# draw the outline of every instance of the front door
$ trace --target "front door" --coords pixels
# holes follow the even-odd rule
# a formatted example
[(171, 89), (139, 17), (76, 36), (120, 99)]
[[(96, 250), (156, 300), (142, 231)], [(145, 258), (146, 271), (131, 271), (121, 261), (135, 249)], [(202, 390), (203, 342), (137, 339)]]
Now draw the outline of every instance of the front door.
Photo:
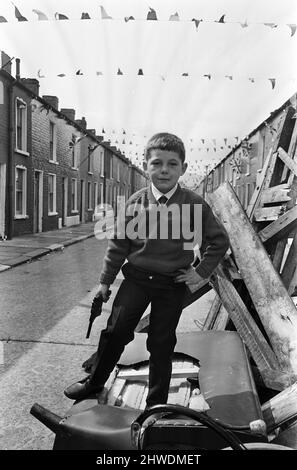
[(80, 222), (83, 223), (85, 222), (85, 181), (83, 180), (81, 180), (80, 191)]
[(63, 177), (62, 180), (62, 226), (66, 226), (67, 210), (68, 198), (67, 200), (68, 190), (68, 184), (67, 177)]
[(33, 221), (34, 219), (33, 226), (33, 232), (35, 233), (39, 232), (39, 215), (40, 203), (39, 199), (40, 183), (40, 174), (37, 170), (34, 173), (34, 216)]

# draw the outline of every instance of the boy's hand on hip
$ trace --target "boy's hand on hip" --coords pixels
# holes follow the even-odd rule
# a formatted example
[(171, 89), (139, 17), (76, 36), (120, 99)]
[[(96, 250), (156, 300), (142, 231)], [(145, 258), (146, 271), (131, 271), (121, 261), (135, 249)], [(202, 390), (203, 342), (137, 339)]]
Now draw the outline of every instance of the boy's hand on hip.
[(184, 282), (188, 285), (196, 285), (200, 283), (204, 284), (206, 280), (199, 275), (192, 266), (188, 269), (180, 269), (181, 274), (175, 277), (175, 282), (179, 283)]
[(95, 296), (96, 297), (102, 296), (104, 302), (107, 302), (109, 298), (110, 294), (109, 287), (109, 285), (100, 283), (99, 286), (98, 291)]

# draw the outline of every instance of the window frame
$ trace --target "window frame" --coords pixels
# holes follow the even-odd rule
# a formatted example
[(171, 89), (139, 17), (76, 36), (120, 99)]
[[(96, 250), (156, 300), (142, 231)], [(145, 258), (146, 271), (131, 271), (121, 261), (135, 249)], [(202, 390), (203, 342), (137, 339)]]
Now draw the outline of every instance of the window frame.
[[(15, 102), (15, 130), (16, 128), (15, 135), (15, 150), (20, 153), (27, 155), (29, 155), (27, 148), (27, 104), (21, 97), (16, 97)], [(19, 108), (21, 111), (21, 128), (20, 126), (21, 134), (20, 138), (21, 140), (21, 145), (19, 148), (19, 136), (18, 138), (19, 133), (18, 131), (19, 127), (18, 123), (19, 119), (19, 112), (18, 114)]]
[[(57, 175), (53, 173), (48, 173), (48, 216), (57, 215), (56, 198), (57, 194), (56, 193), (57, 184), (56, 186)], [(50, 203), (50, 190), (49, 192), (50, 185), (49, 180), (50, 182), (50, 177), (53, 177), (53, 210), (51, 210)]]
[[(27, 211), (27, 169), (25, 166), (21, 165), (16, 165), (15, 168), (15, 188), (14, 195), (15, 199), (14, 210), (14, 218), (17, 219), (21, 219), (28, 218)], [(17, 186), (16, 182), (17, 174), (17, 170), (21, 170), (23, 172), (22, 181), (22, 211), (21, 213), (17, 213)]]

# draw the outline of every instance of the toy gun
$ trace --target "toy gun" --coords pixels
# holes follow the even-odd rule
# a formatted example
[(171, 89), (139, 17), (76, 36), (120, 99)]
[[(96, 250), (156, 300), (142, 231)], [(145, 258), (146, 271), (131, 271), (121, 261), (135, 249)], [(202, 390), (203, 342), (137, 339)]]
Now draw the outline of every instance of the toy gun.
[[(99, 316), (101, 315), (102, 309), (103, 298), (102, 295), (100, 295), (94, 297), (91, 308), (91, 312), (89, 320), (89, 324), (86, 336), (86, 338), (89, 338), (94, 320)], [(111, 292), (112, 291), (108, 290), (107, 294), (109, 299)]]

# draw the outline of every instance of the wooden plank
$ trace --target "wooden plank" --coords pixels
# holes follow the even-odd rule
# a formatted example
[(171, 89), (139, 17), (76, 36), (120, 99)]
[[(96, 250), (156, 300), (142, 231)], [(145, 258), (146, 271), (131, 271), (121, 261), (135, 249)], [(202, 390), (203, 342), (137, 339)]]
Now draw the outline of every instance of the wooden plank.
[[(129, 369), (125, 370), (121, 370), (118, 374), (118, 378), (130, 380), (142, 380), (147, 379), (148, 375), (147, 371), (143, 370), (138, 370), (140, 371)], [(182, 369), (172, 369), (172, 377), (175, 378), (193, 377), (196, 378), (199, 370), (198, 366), (194, 367), (189, 367)]]
[(275, 221), (270, 224), (259, 232), (258, 235), (263, 243), (268, 240), (274, 237), (283, 238), (287, 234), (295, 227), (297, 226), (297, 206), (295, 206), (282, 215)]
[(177, 403), (181, 405), (181, 406), (185, 406), (187, 407), (189, 402), (191, 391), (191, 386), (189, 382), (188, 381), (185, 381), (181, 382), (179, 387), (177, 399)]
[(213, 283), (214, 288), (220, 297), (223, 305), (228, 313), (238, 332), (241, 337), (246, 344), (255, 362), (260, 370), (269, 368), (278, 369), (279, 367), (278, 361), (263, 335), (254, 321), (240, 296), (230, 280), (227, 279), (220, 264), (216, 269), (217, 278), (214, 278)]
[(279, 157), (291, 171), (293, 174), (293, 175), (297, 176), (297, 163), (289, 156), (287, 152), (285, 152), (280, 146), (278, 149), (278, 155)]
[(223, 305), (221, 305), (217, 316), (214, 322), (212, 330), (225, 330), (229, 320), (229, 315), (227, 311)]
[(289, 387), (278, 394), (262, 405), (262, 411), (264, 420), (267, 426), (268, 433), (279, 427), (294, 417), (297, 417), (297, 383), (294, 383)]
[(212, 329), (213, 325), (217, 315), (218, 315), (221, 305), (221, 301), (220, 297), (216, 294), (215, 298), (214, 298), (210, 309), (206, 318), (205, 322), (203, 326), (203, 330), (208, 330)]
[[(296, 157), (294, 155), (296, 150), (297, 140), (297, 120), (295, 120), (295, 123), (290, 143), (288, 151), (288, 155), (296, 161)], [(287, 178), (289, 170), (288, 167), (284, 166), (283, 172), (281, 177), (281, 181), (285, 181)], [(291, 186), (292, 182), (293, 176), (291, 173), (289, 176), (288, 182)]]
[(260, 198), (260, 205), (267, 204), (290, 201), (288, 200), (292, 199), (288, 196), (289, 189), (290, 191), (290, 187), (288, 184), (284, 183), (274, 187), (268, 188), (262, 191)]
[(272, 258), (272, 262), (274, 267), (277, 272), (280, 272), (283, 260), (285, 250), (287, 243), (287, 239), (285, 238), (283, 239), (278, 241), (276, 245), (276, 248), (274, 254)]
[(110, 405), (115, 405), (125, 386), (126, 380), (117, 377), (112, 386), (109, 392), (107, 400), (107, 404)]
[(254, 218), (256, 222), (270, 221), (277, 220), (279, 216), (283, 211), (284, 209), (282, 205), (278, 206), (264, 207), (261, 207), (257, 208), (254, 213)]
[(281, 273), (281, 277), (284, 284), (287, 289), (288, 289), (297, 267), (297, 233), (296, 233), (291, 244), (285, 263)]
[(140, 410), (144, 410), (146, 405), (146, 401), (148, 393), (148, 385), (146, 384), (144, 389), (141, 401), (139, 407)]
[(265, 329), (281, 367), (285, 371), (297, 373), (297, 310), (279, 276), (275, 270), (269, 257), (258, 236), (254, 230), (229, 183), (222, 183), (214, 193), (208, 195), (208, 199), (214, 212), (222, 222), (229, 235), (231, 245), (235, 260), (262, 323)]
[(257, 367), (252, 365), (251, 367), (254, 379), (257, 387), (264, 388), (269, 388), (276, 391), (282, 391), (287, 388), (293, 383), (297, 382), (297, 375), (295, 374), (283, 372), (279, 370), (268, 369), (264, 369), (260, 371)]

